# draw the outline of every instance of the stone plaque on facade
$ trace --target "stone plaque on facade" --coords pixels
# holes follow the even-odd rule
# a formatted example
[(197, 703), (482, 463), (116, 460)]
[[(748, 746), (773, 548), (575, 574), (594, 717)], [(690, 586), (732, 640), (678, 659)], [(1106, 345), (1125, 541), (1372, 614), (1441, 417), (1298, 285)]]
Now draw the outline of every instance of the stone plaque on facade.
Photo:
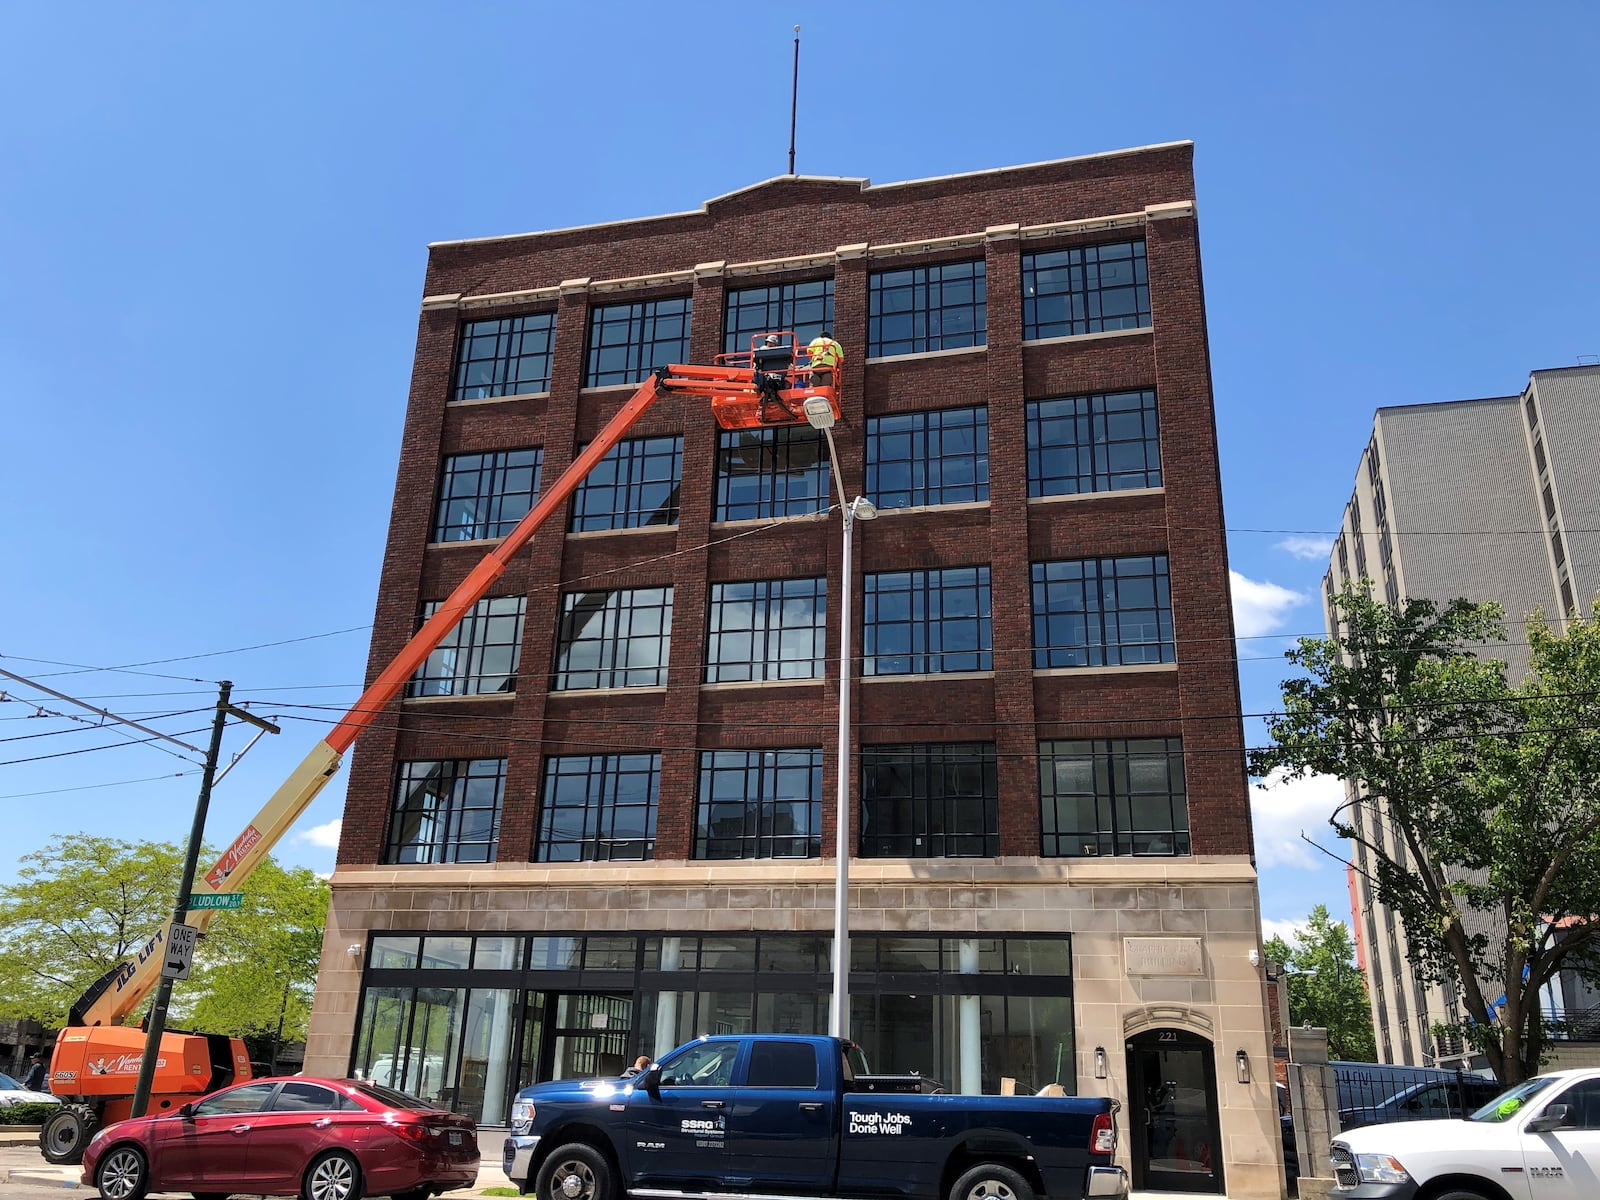
[(1125, 968), (1129, 975), (1186, 976), (1200, 976), (1204, 974), (1201, 938), (1185, 937), (1124, 937)]

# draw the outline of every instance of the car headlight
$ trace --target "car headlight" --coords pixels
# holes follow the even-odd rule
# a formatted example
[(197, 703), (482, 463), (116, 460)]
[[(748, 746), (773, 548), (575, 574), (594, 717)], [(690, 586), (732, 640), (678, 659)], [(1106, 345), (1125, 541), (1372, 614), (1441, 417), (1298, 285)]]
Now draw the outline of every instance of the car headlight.
[(1401, 1184), (1409, 1181), (1410, 1176), (1397, 1160), (1388, 1155), (1378, 1154), (1355, 1154), (1354, 1159), (1359, 1178), (1364, 1182), (1391, 1184)]
[(528, 1134), (535, 1114), (535, 1105), (530, 1101), (518, 1099), (512, 1103), (510, 1123), (512, 1134)]

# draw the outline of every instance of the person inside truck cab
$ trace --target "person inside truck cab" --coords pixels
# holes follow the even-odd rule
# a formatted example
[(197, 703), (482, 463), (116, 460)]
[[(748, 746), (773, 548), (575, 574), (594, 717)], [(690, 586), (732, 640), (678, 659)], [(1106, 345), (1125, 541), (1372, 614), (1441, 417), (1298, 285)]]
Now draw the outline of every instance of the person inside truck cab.
[(678, 1055), (662, 1068), (661, 1086), (673, 1086), (726, 1087), (731, 1085), (734, 1064), (737, 1056), (738, 1041), (705, 1043), (693, 1046)]

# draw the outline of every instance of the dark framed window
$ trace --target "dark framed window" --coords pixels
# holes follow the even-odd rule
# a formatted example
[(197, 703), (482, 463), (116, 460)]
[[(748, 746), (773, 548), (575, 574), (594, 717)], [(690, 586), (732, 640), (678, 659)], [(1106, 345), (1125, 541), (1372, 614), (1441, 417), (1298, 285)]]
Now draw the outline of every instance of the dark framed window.
[(1042, 852), (1045, 857), (1134, 856), (1190, 855), (1191, 849), (1181, 738), (1165, 738), (1044, 741), (1039, 744)]
[(788, 426), (721, 432), (719, 441), (715, 521), (769, 518), (813, 513), (827, 509), (830, 482), (828, 453), (821, 433), (809, 427)]
[(832, 329), (834, 317), (834, 282), (831, 278), (728, 291), (726, 300), (724, 330), (724, 353), (749, 351), (752, 335), (769, 331), (793, 330), (799, 345), (804, 346), (824, 329)]
[(1538, 475), (1543, 476), (1547, 469), (1547, 463), (1541, 437), (1535, 436), (1532, 443), (1532, 449)]
[(698, 859), (816, 858), (821, 852), (822, 753), (820, 749), (783, 749), (779, 750), (708, 751), (701, 754), (694, 857)]
[(496, 539), (506, 536), (530, 509), (538, 492), (542, 452), (539, 448), (450, 456), (444, 460), (432, 540), (438, 542)]
[(581, 483), (574, 494), (570, 531), (612, 530), (677, 524), (681, 477), (682, 435), (622, 440), (606, 454)]
[(660, 753), (552, 757), (547, 759), (536, 862), (615, 861), (653, 860), (660, 776)]
[(1341, 581), (1348, 581), (1349, 575), (1349, 568), (1346, 535), (1341, 531), (1336, 540), (1336, 547), (1341, 576)]
[(706, 683), (822, 678), (825, 652), (826, 580), (821, 578), (720, 583), (711, 584), (705, 674)]
[(1145, 390), (1037, 400), (1027, 403), (1027, 447), (1029, 496), (1033, 497), (1162, 487), (1160, 442), (1155, 391)]
[(691, 297), (680, 297), (598, 307), (591, 309), (585, 386), (596, 387), (640, 382), (654, 367), (688, 361), (691, 307)]
[(938, 265), (872, 272), (869, 281), (869, 306), (868, 357), (882, 357), (986, 345), (986, 273), (983, 259)]
[(879, 508), (902, 508), (987, 500), (989, 496), (989, 434), (987, 406), (868, 418), (867, 425), (866, 493)]
[(1167, 555), (1155, 555), (1033, 563), (1032, 568), (1034, 668), (1105, 666), (1175, 662), (1175, 652)]
[(555, 690), (657, 686), (666, 683), (673, 598), (673, 587), (564, 594), (557, 657)]
[(400, 764), (385, 862), (405, 864), (461, 863), (488, 863), (496, 860), (497, 838), (505, 784), (506, 763), (504, 759), (406, 761)]
[(462, 400), (541, 393), (549, 390), (556, 313), (546, 312), (494, 320), (465, 322), (461, 325), (458, 343), (456, 372), (452, 400)]
[[(515, 692), (525, 608), (525, 596), (486, 598), (477, 602), (429, 656), (410, 682), (408, 693), (411, 697), (450, 696)], [(424, 605), (422, 621), (432, 618), (442, 602), (432, 601)]]
[(865, 577), (864, 650), (863, 673), (869, 676), (993, 670), (990, 569), (986, 566), (870, 574)]
[(998, 790), (995, 746), (991, 743), (862, 746), (862, 827), (859, 849), (862, 857), (942, 858), (947, 857), (992, 857), (998, 855)]
[(1030, 340), (1147, 327), (1152, 325), (1144, 240), (1060, 249), (1022, 255), (1023, 340)]

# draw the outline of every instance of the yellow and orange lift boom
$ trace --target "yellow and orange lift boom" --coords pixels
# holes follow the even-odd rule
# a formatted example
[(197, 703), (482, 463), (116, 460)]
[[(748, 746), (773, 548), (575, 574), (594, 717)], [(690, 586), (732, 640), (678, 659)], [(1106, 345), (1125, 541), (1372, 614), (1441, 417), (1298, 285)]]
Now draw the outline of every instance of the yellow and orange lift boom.
[[(764, 348), (765, 333), (753, 336), (750, 350), (719, 355), (712, 366), (676, 364), (656, 369), (571, 464), (539, 497), (526, 516), (486, 555), (378, 675), (327, 736), (316, 745), (204, 875), (194, 881), (193, 895), (235, 893), (340, 767), (343, 755), (503, 572), (562, 503), (662, 394), (706, 397), (721, 428), (732, 430), (806, 424), (803, 406), (808, 399), (824, 398), (838, 418), (842, 367), (835, 366), (827, 386), (811, 387), (809, 364), (792, 331), (778, 331), (779, 347)], [(129, 959), (98, 980), (72, 1008), (68, 1025), (58, 1036), (50, 1072), (53, 1092), (70, 1100), (86, 1127), (78, 1129), (77, 1156), (94, 1124), (128, 1115), (144, 1035), (123, 1025), (159, 981), (167, 930), (163, 927)], [(217, 1070), (201, 1070), (208, 1057), (201, 1034), (165, 1033), (154, 1083), (149, 1111), (155, 1113), (250, 1074), (238, 1051), (210, 1051)], [(189, 922), (204, 931), (214, 911), (196, 910)], [(217, 1059), (233, 1058), (231, 1074)]]

